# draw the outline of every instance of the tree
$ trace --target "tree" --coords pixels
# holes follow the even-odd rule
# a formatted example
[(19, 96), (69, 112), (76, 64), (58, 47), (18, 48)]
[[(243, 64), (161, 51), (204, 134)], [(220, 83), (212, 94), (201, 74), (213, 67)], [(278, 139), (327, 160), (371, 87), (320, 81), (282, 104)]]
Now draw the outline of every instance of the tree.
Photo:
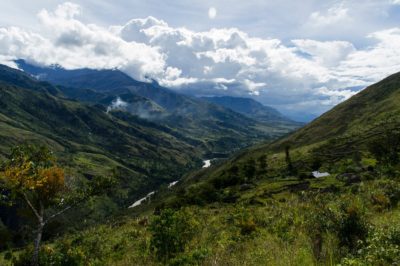
[(266, 154), (261, 155), (258, 159), (259, 166), (260, 170), (260, 173), (263, 174), (267, 172), (268, 164), (267, 159), (268, 159)]
[(293, 173), (294, 172), (294, 168), (291, 160), (290, 153), (290, 146), (288, 145), (286, 146), (285, 147), (285, 160), (287, 164), (287, 168), (289, 172), (289, 173)]
[(50, 221), (77, 205), (87, 198), (100, 192), (110, 184), (111, 179), (94, 179), (90, 187), (82, 189), (78, 191), (71, 191), (65, 182), (65, 174), (63, 169), (57, 165), (54, 157), (51, 151), (45, 146), (40, 146), (24, 145), (13, 148), (11, 153), (10, 160), (6, 161), (0, 175), (2, 185), (8, 193), (9, 198), (14, 201), (20, 199), (25, 202), (36, 218), (36, 225), (37, 225), (32, 262), (33, 265), (38, 265), (39, 252), (44, 228)]
[(244, 172), (246, 181), (249, 181), (253, 179), (255, 175), (256, 171), (255, 161), (252, 157), (251, 159), (247, 160), (245, 164), (244, 165)]
[(400, 150), (400, 130), (385, 130), (381, 135), (380, 133), (379, 138), (374, 140), (369, 143), (369, 150), (381, 164), (388, 166), (392, 165), (396, 165), (400, 160), (399, 154)]

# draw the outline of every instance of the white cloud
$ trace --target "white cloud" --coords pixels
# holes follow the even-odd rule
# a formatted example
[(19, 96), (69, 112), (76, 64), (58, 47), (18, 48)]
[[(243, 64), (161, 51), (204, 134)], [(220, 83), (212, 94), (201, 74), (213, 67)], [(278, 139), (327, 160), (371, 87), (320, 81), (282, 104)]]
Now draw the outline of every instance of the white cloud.
[(163, 76), (166, 69), (165, 60), (165, 55), (159, 52), (158, 47), (153, 47), (137, 42), (128, 42), (117, 36), (107, 29), (92, 24), (86, 25), (75, 18), (78, 13), (79, 7), (70, 3), (61, 4), (54, 12), (49, 12), (45, 10), (40, 11), (38, 16), (42, 24), (42, 29), (41, 34), (33, 33), (17, 27), (0, 28), (0, 54), (4, 56), (10, 56), (27, 59), (28, 61), (44, 65), (59, 64), (68, 69), (87, 67), (92, 68), (118, 68), (127, 71), (135, 78), (141, 80), (145, 80), (146, 75), (155, 77)]
[(337, 41), (323, 42), (312, 40), (294, 40), (292, 41), (300, 51), (305, 53), (311, 56), (318, 64), (326, 66), (331, 67), (335, 66), (347, 58), (347, 56), (356, 50), (352, 43), (341, 41)]
[(314, 12), (310, 15), (309, 22), (310, 24), (316, 27), (322, 27), (335, 24), (344, 20), (348, 20), (349, 18), (349, 13), (348, 15), (349, 9), (345, 7), (344, 8), (343, 2), (342, 4), (336, 5), (335, 5), (330, 8), (325, 12), (322, 12), (318, 11)]
[[(107, 28), (92, 24), (85, 24), (79, 18), (84, 11), (78, 5), (66, 3), (61, 5), (53, 12), (45, 10), (40, 11), (38, 15), (41, 25), (40, 34), (17, 27), (0, 28), (0, 62), (14, 66), (11, 60), (21, 58), (40, 65), (59, 64), (68, 69), (87, 67), (92, 68), (118, 68), (138, 80), (156, 79), (160, 84), (197, 95), (210, 95), (229, 94), (255, 97), (265, 104), (273, 105), (292, 110), (296, 109), (301, 110), (311, 109), (315, 112), (321, 112), (354, 94), (354, 90), (345, 89), (354, 86), (364, 86), (400, 70), (400, 28), (378, 31), (367, 36), (375, 42), (367, 48), (358, 49), (349, 41), (321, 41), (306, 39), (296, 39), (286, 44), (278, 39), (255, 38), (236, 28), (214, 28), (207, 31), (196, 32), (182, 27), (171, 27), (167, 22), (151, 17), (143, 19), (133, 19), (124, 25), (117, 25)], [(348, 11), (342, 4), (322, 12), (314, 12), (311, 17), (315, 22), (324, 19), (319, 25), (325, 25), (348, 19)]]
[(349, 79), (349, 83), (355, 82), (355, 84), (365, 82), (365, 83), (374, 82), (390, 74), (395, 73), (400, 71), (400, 28), (389, 29), (370, 34), (369, 37), (375, 40), (376, 44), (363, 50), (359, 50), (354, 52), (349, 55), (347, 60), (343, 61), (338, 67), (337, 72), (343, 77)]
[(14, 60), (19, 59), (12, 56), (8, 56), (0, 55), (0, 64), (5, 65), (12, 68), (18, 69), (18, 67), (16, 63), (15, 64)]
[(111, 103), (107, 108), (107, 113), (113, 110), (117, 110), (121, 109), (123, 110), (127, 108), (128, 107), (128, 103), (124, 101), (119, 97), (116, 98), (116, 99), (111, 102)]

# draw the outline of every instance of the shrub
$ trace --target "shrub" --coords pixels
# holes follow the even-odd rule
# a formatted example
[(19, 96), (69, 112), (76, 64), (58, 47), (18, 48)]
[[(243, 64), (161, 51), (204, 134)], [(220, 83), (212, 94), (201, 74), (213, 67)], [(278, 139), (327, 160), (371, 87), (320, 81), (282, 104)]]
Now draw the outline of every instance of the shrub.
[(315, 258), (318, 260), (325, 258), (328, 256), (325, 244), (327, 237), (333, 240), (342, 248), (337, 250), (338, 255), (356, 251), (356, 249), (360, 247), (360, 243), (365, 240), (368, 234), (368, 226), (364, 212), (362, 202), (359, 198), (352, 196), (347, 196), (336, 199), (325, 199), (322, 197), (317, 197), (311, 200), (309, 205), (305, 208), (305, 228), (307, 233), (310, 238)]
[[(39, 255), (38, 261), (39, 265), (67, 266), (78, 266), (84, 264), (85, 255), (83, 253), (80, 249), (72, 249), (66, 245), (62, 243), (53, 248), (46, 245), (41, 248)], [(23, 251), (18, 257), (13, 259), (13, 265), (18, 266), (27, 266), (31, 265), (31, 261), (33, 249), (32, 246)]]
[(377, 228), (372, 231), (370, 235), (366, 240), (363, 247), (356, 252), (357, 256), (351, 256), (344, 258), (341, 265), (400, 265), (400, 229), (393, 227), (390, 228)]
[(251, 181), (255, 176), (256, 172), (256, 164), (255, 160), (251, 158), (252, 159), (247, 160), (244, 165), (243, 167), (243, 171), (245, 176), (245, 180), (247, 181)]
[(266, 154), (264, 154), (260, 156), (257, 161), (258, 161), (259, 170), (259, 174), (261, 174), (261, 175), (266, 173), (268, 168), (268, 158)]
[(189, 213), (183, 210), (177, 211), (170, 209), (165, 209), (152, 220), (149, 228), (152, 235), (151, 238), (150, 247), (156, 256), (158, 260), (165, 262), (174, 257), (178, 254), (184, 251), (186, 246), (194, 235), (197, 222), (193, 219)]
[(347, 206), (346, 205), (342, 206), (342, 215), (339, 221), (337, 231), (338, 229), (338, 234), (340, 245), (348, 247), (350, 251), (354, 251), (358, 246), (359, 241), (363, 241), (367, 237), (368, 231), (366, 220), (359, 206), (355, 204), (351, 204)]
[(375, 205), (379, 212), (390, 207), (391, 203), (390, 204), (390, 200), (384, 193), (378, 192), (372, 194), (371, 199), (372, 203)]
[(231, 221), (232, 221), (235, 226), (240, 230), (240, 234), (244, 236), (249, 235), (256, 231), (257, 227), (257, 225), (255, 221), (255, 219), (252, 213), (244, 207), (237, 207), (234, 213), (227, 219)]
[(169, 265), (174, 266), (178, 266), (197, 265), (201, 265), (201, 263), (207, 256), (209, 252), (207, 249), (196, 249), (187, 254), (180, 254), (174, 258), (169, 261)]
[(184, 201), (189, 204), (198, 204), (200, 205), (205, 204), (211, 202), (217, 201), (219, 197), (218, 192), (215, 187), (211, 184), (207, 182), (203, 183), (202, 183), (190, 186), (185, 192), (184, 197)]

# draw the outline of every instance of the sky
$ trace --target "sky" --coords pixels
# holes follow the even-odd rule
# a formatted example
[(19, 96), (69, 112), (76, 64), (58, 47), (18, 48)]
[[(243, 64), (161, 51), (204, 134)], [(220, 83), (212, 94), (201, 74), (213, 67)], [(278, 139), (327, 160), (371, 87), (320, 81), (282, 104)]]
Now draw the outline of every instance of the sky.
[(143, 0), (85, 0), (68, 2), (56, 0), (16, 0), (0, 2), (0, 63), (15, 67), (12, 60), (23, 59), (40, 66), (57, 64), (69, 69), (86, 67), (99, 69), (116, 68), (141, 81), (156, 80), (162, 85), (184, 93), (199, 96), (209, 96), (226, 95), (251, 97), (294, 117), (310, 114), (318, 115), (347, 99), (365, 87), (391, 74), (400, 71), (400, 0), (323, 0), (283, 1), (261, 0), (231, 1)]

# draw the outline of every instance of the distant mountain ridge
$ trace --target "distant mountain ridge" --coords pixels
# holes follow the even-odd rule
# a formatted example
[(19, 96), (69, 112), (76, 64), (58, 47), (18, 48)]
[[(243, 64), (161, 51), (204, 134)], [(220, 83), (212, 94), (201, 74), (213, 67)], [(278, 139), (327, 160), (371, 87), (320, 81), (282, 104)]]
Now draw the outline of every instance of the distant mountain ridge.
[(200, 99), (180, 94), (159, 85), (155, 82), (149, 83), (136, 81), (118, 70), (97, 70), (87, 69), (67, 70), (60, 67), (40, 67), (31, 65), (19, 59), (17, 63), (20, 68), (40, 80), (44, 80), (61, 86), (60, 90), (68, 97), (93, 104), (100, 104), (106, 107), (111, 105), (118, 99), (125, 103), (118, 108), (138, 116), (175, 129), (187, 137), (204, 143), (202, 150), (213, 152), (229, 152), (262, 140), (276, 138), (291, 131), (299, 125), (295, 124), (270, 124), (251, 118), (225, 107)]
[(127, 86), (132, 86), (140, 84), (140, 82), (134, 80), (119, 70), (98, 70), (85, 68), (83, 69), (67, 70), (57, 65), (45, 67), (36, 66), (28, 63), (23, 60), (16, 60), (15, 62), (21, 70), (34, 76), (36, 79), (41, 80), (71, 88), (93, 89), (97, 91), (106, 91)]
[(230, 109), (234, 111), (245, 115), (251, 118), (268, 123), (279, 123), (296, 124), (300, 125), (303, 123), (298, 123), (285, 116), (275, 109), (271, 107), (262, 104), (253, 99), (249, 98), (240, 97), (224, 96), (217, 96), (213, 97), (203, 97), (201, 98), (213, 103)]

